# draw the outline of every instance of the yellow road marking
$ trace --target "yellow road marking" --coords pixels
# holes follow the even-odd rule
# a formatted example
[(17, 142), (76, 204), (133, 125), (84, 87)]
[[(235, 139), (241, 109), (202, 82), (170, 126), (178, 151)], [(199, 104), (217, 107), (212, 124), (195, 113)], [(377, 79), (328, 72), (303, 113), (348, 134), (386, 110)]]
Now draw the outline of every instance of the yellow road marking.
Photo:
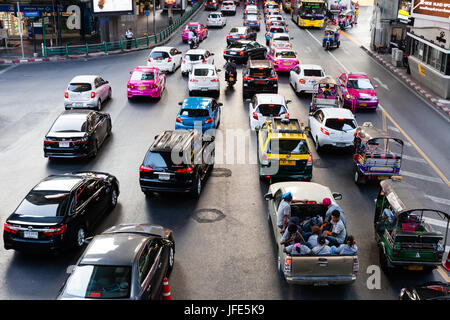
[(351, 36), (347, 33), (342, 30), (339, 31), (341, 35), (347, 38), (359, 46), (361, 46), (361, 43), (356, 40), (353, 36)]

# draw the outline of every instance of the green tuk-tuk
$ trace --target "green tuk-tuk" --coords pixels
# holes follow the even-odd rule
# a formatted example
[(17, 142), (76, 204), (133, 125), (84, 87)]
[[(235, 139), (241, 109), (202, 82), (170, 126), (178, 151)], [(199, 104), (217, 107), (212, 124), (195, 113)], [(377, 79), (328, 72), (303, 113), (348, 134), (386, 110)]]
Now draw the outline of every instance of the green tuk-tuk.
[[(410, 270), (420, 270), (431, 271), (441, 264), (448, 233), (450, 215), (429, 205), (430, 201), (418, 188), (404, 182), (397, 176), (396, 179), (381, 180), (379, 193), (376, 200), (374, 222), (375, 236), (379, 249), (380, 266), (386, 272), (395, 267), (401, 267)], [(435, 231), (426, 220), (435, 218), (445, 220), (446, 229), (445, 236), (440, 232)]]

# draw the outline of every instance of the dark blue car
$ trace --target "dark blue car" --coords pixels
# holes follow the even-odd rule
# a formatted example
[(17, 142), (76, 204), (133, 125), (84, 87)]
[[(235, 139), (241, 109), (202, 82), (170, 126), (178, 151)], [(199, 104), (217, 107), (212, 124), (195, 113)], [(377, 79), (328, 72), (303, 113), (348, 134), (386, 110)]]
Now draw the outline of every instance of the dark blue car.
[(179, 103), (181, 106), (179, 113), (177, 115), (175, 125), (175, 129), (190, 130), (201, 126), (201, 132), (203, 133), (208, 130), (218, 128), (220, 121), (221, 109), (222, 103), (218, 103), (214, 98), (198, 97), (190, 97)]

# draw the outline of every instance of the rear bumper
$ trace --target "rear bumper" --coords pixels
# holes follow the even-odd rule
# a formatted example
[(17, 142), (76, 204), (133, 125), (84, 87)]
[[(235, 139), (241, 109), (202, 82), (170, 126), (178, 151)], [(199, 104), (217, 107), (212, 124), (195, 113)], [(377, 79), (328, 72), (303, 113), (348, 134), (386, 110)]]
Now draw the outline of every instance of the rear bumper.
[(290, 277), (286, 276), (285, 279), (288, 284), (311, 285), (341, 285), (354, 283), (356, 279), (356, 275), (351, 276), (333, 276), (313, 277), (315, 276), (307, 277), (309, 276), (301, 277)]
[(163, 192), (184, 193), (188, 193), (193, 191), (195, 187), (193, 181), (190, 181), (190, 183), (182, 184), (174, 182), (175, 183), (166, 183), (168, 182), (161, 183), (153, 181), (154, 182), (147, 182), (144, 184), (141, 183), (141, 190), (144, 192)]
[(284, 170), (282, 166), (280, 166), (277, 173), (275, 174), (270, 175), (264, 173), (264, 167), (260, 167), (260, 176), (262, 177), (279, 179), (280, 178), (286, 179), (301, 180), (311, 180), (312, 178), (312, 166), (311, 169), (307, 168), (303, 170), (305, 172), (301, 173), (297, 173), (294, 171), (290, 171)]
[[(194, 126), (190, 126), (181, 124), (177, 122), (175, 125), (175, 130), (194, 130), (195, 128)], [(214, 127), (214, 123), (210, 123), (212, 124), (203, 124), (201, 128), (202, 129), (202, 133), (206, 132), (206, 131), (211, 129), (215, 129)]]
[(224, 59), (227, 60), (232, 60), (238, 62), (246, 62), (248, 58), (246, 56), (234, 55), (228, 54), (224, 54)]
[(300, 17), (299, 22), (299, 26), (304, 27), (313, 27), (322, 28), (324, 25), (324, 19), (318, 20), (311, 20), (301, 19)]
[(127, 97), (130, 98), (136, 96), (150, 96), (154, 98), (159, 97), (161, 96), (161, 92), (160, 88), (154, 88), (156, 89), (139, 90), (131, 89), (127, 89)]
[(441, 261), (429, 262), (409, 261), (403, 261), (395, 260), (391, 260), (389, 256), (386, 256), (387, 259), (390, 265), (395, 266), (401, 267), (416, 266), (433, 267), (437, 267), (441, 265)]
[(4, 248), (7, 250), (14, 250), (23, 252), (36, 253), (49, 253), (63, 251), (66, 247), (65, 242), (58, 240), (31, 240), (8, 237), (4, 237)]
[(77, 149), (69, 148), (44, 148), (44, 157), (61, 158), (79, 158), (86, 157), (90, 155), (90, 150), (86, 148), (75, 150)]
[(65, 101), (64, 104), (64, 106), (66, 109), (71, 108), (77, 109), (78, 108), (82, 109), (83, 108), (94, 108), (97, 106), (97, 102), (93, 101), (73, 102)]
[(297, 66), (296, 64), (286, 65), (278, 64), (274, 64), (274, 67), (275, 71), (284, 72), (291, 72), (289, 71)]
[(272, 93), (278, 93), (278, 84), (267, 84), (255, 85), (244, 82), (243, 85), (243, 92), (246, 93)]
[(365, 109), (376, 109), (378, 106), (379, 101), (362, 101), (356, 100), (344, 99), (344, 106), (347, 107), (352, 107), (352, 101), (356, 108)]

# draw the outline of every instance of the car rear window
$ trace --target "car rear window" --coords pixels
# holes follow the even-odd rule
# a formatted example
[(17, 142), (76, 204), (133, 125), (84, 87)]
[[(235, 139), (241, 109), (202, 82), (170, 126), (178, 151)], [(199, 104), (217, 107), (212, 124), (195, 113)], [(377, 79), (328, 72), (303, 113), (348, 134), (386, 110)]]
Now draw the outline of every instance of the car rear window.
[(230, 33), (236, 33), (245, 34), (245, 29), (241, 28), (232, 28), (230, 31)]
[(281, 58), (296, 58), (295, 52), (291, 51), (280, 51), (282, 52), (277, 52), (276, 57)]
[(356, 124), (354, 120), (352, 119), (351, 119), (330, 118), (326, 120), (325, 126), (331, 129), (335, 130), (344, 131), (348, 131), (356, 128)]
[(146, 81), (150, 81), (155, 80), (155, 77), (154, 72), (148, 72), (134, 71), (132, 75), (130, 80), (141, 81), (139, 80)]
[(14, 213), (20, 216), (31, 216), (37, 218), (41, 218), (62, 217), (66, 214), (70, 198), (70, 194), (68, 192), (52, 191), (41, 191), (31, 190), (27, 195), (22, 201)]
[(269, 68), (250, 68), (249, 71), (249, 75), (253, 77), (264, 78), (272, 77), (275, 76), (275, 72), (273, 69)]
[(234, 5), (234, 2), (232, 2), (226, 1), (228, 2), (223, 2), (223, 5)]
[(68, 91), (77, 92), (84, 92), (92, 90), (92, 87), (90, 83), (70, 83), (68, 90)]
[(280, 27), (281, 28), (272, 28), (270, 29), (270, 33), (285, 33), (285, 29)]
[(214, 76), (215, 74), (214, 70), (209, 68), (197, 68), (195, 69), (194, 70), (194, 76)]
[(374, 89), (369, 79), (349, 79), (347, 86), (348, 88), (366, 90), (372, 90)]
[(284, 113), (286, 113), (286, 110), (284, 106), (283, 105), (273, 104), (262, 104), (258, 106), (259, 113), (266, 117), (269, 117), (278, 116)]
[(200, 28), (199, 27), (198, 25), (189, 25), (191, 26), (187, 26), (185, 30), (189, 30), (196, 31)]
[(166, 52), (160, 52), (156, 51), (158, 52), (152, 52), (150, 57), (155, 60), (163, 60), (167, 58), (169, 58), (169, 54)]
[(288, 41), (290, 40), (289, 36), (278, 36), (273, 39), (276, 41)]
[(321, 70), (313, 69), (304, 69), (304, 74), (305, 76), (309, 76), (313, 77), (311, 76), (319, 77), (323, 76), (322, 72)]
[(53, 125), (50, 131), (53, 132), (86, 132), (87, 128), (87, 120), (86, 116), (62, 116), (57, 119)]
[[(269, 150), (270, 153), (281, 154), (310, 154), (307, 144), (308, 143), (304, 140), (297, 140), (275, 139), (271, 139), (270, 143)], [(278, 150), (274, 150), (277, 149), (277, 143), (278, 145)]]
[(64, 294), (70, 296), (82, 298), (106, 299), (130, 298), (131, 281), (131, 266), (112, 266), (90, 265), (81, 265), (76, 267), (68, 281)]
[(203, 55), (199, 54), (188, 54), (185, 56), (186, 60), (191, 61), (199, 61), (203, 59), (204, 58)]
[(205, 109), (182, 109), (180, 113), (181, 116), (196, 117), (205, 117), (209, 116), (209, 111)]
[(144, 165), (148, 167), (150, 167), (154, 169), (161, 168), (167, 168), (172, 165), (171, 155), (169, 152), (165, 153), (151, 152), (151, 151), (146, 154), (146, 156), (144, 160)]
[(245, 46), (245, 44), (237, 41), (232, 43), (229, 46), (229, 48), (244, 48)]
[(209, 18), (221, 18), (221, 15), (217, 14), (211, 14), (210, 13)]

